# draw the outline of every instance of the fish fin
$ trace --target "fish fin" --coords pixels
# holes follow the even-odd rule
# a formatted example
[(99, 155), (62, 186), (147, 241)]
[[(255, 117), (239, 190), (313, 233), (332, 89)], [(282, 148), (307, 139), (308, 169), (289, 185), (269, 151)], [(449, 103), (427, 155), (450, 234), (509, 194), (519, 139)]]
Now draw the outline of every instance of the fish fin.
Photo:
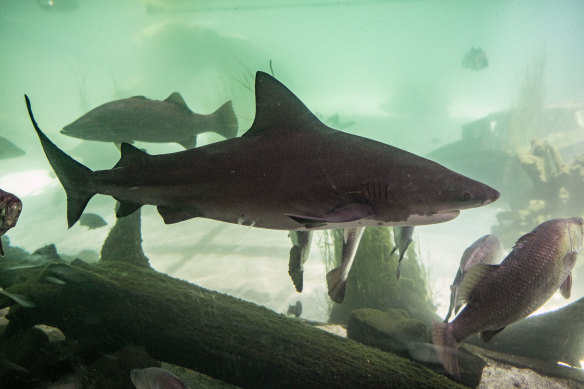
[(230, 100), (217, 109), (215, 112), (211, 114), (214, 122), (213, 131), (228, 139), (234, 138), (237, 136), (238, 126), (238, 121), (232, 106), (232, 101)]
[(2, 243), (2, 240), (0, 236), (0, 256), (4, 256), (5, 255)]
[(128, 166), (134, 164), (143, 164), (150, 155), (144, 151), (126, 142), (122, 142), (120, 146), (121, 155), (120, 159), (117, 163), (113, 168), (118, 168)]
[(338, 303), (342, 303), (344, 299), (346, 287), (346, 279), (342, 280), (341, 266), (340, 266), (328, 272), (326, 276), (329, 297), (334, 301)]
[(480, 333), (480, 339), (484, 342), (489, 342), (493, 337), (506, 328), (507, 327), (503, 327), (493, 330), (487, 330)]
[(197, 141), (197, 137), (194, 132), (192, 134), (185, 139), (182, 140), (177, 142), (179, 144), (185, 148), (186, 149), (192, 149), (196, 147)]
[(93, 171), (72, 158), (56, 146), (42, 131), (37, 124), (33, 114), (29, 98), (25, 94), (25, 99), (29, 116), (41, 143), (44, 152), (50, 164), (62, 185), (67, 195), (67, 212), (68, 228), (72, 227), (77, 221), (83, 212), (86, 205), (96, 192), (93, 188), (92, 181), (92, 177)]
[(316, 228), (324, 226), (327, 224), (326, 221), (318, 220), (320, 219), (307, 218), (299, 217), (301, 216), (286, 215), (295, 221), (305, 226), (305, 228), (311, 229), (312, 228)]
[(182, 97), (179, 92), (173, 92), (164, 100), (165, 102), (174, 104), (181, 107), (185, 108), (190, 111), (186, 103)]
[(565, 299), (569, 299), (571, 295), (572, 279), (572, 274), (570, 273), (562, 284), (560, 288), (560, 291), (562, 295)]
[(139, 209), (143, 204), (128, 202), (123, 202), (119, 201), (119, 206), (116, 213), (116, 217), (121, 218), (129, 215), (133, 213)]
[(460, 371), (458, 363), (457, 354), (458, 343), (454, 337), (450, 324), (446, 323), (432, 323), (432, 340), (437, 354), (445, 370), (452, 376), (460, 380)]
[(289, 266), (288, 272), (294, 285), (297, 292), (302, 292), (303, 288), (303, 268), (301, 258), (302, 255), (300, 246), (293, 246), (290, 251)]
[(470, 269), (465, 276), (461, 285), (460, 284), (458, 302), (463, 304), (469, 302), (470, 295), (475, 287), (482, 282), (483, 279), (488, 276), (491, 272), (495, 271), (500, 267), (497, 265), (477, 264)]
[(328, 128), (287, 88), (275, 78), (265, 72), (257, 71), (255, 81), (256, 111), (255, 119), (249, 130), (242, 135), (245, 136), (251, 136), (260, 135), (277, 131), (300, 131), (305, 129)]
[(337, 207), (326, 214), (322, 216), (312, 216), (285, 214), (285, 215), (300, 223), (305, 225), (306, 228), (314, 228), (323, 226), (329, 223), (343, 223), (350, 222), (365, 218), (374, 215), (376, 212), (375, 208), (371, 205), (367, 203), (349, 203)]
[(201, 216), (200, 213), (195, 210), (187, 210), (179, 208), (175, 208), (162, 206), (158, 206), (157, 209), (163, 220), (165, 224), (172, 224), (193, 218)]

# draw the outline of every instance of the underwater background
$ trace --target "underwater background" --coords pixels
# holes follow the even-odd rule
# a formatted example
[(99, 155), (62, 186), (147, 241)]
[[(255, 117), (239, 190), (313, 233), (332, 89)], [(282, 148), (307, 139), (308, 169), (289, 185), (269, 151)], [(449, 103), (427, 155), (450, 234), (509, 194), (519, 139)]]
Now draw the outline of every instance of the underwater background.
[[(27, 154), (0, 160), (0, 188), (19, 196), (24, 206), (17, 226), (7, 233), (11, 245), (31, 251), (53, 242), (60, 254), (94, 263), (111, 226), (115, 223), (114, 199), (104, 196), (93, 197), (85, 212), (101, 215), (109, 226), (91, 229), (78, 224), (67, 230), (65, 194), (49, 165), (30, 123), (22, 95), (30, 96), (40, 127), (62, 150), (92, 169), (110, 169), (119, 160), (119, 151), (112, 143), (84, 141), (62, 135), (58, 131), (88, 111), (106, 102), (138, 95), (161, 100), (178, 90), (193, 112), (209, 114), (226, 101), (231, 99), (239, 122), (239, 136), (251, 126), (255, 112), (253, 81), (257, 69), (273, 74), (329, 126), (392, 145), (433, 160), (501, 191), (501, 199), (485, 207), (466, 210), (450, 222), (415, 228), (414, 242), (438, 316), (447, 314), (451, 284), (464, 249), (481, 236), (492, 232), (499, 235), (508, 253), (517, 239), (547, 218), (584, 215), (582, 184), (575, 184), (563, 206), (547, 208), (561, 188), (552, 188), (539, 199), (536, 185), (516, 160), (518, 155), (532, 152), (531, 139), (543, 139), (559, 151), (566, 166), (584, 153), (584, 1), (576, 1), (163, 1), (131, 0), (119, 1), (0, 0), (0, 134)], [(303, 304), (302, 318), (326, 322), (332, 303), (326, 294), (326, 234), (317, 231), (304, 272), (304, 291), (298, 295), (287, 272), (291, 243), (287, 232), (233, 225), (200, 218), (166, 226), (154, 207), (142, 208), (142, 246), (154, 269), (216, 291), (227, 293), (283, 313), (299, 299)], [(573, 272), (574, 284), (569, 302), (557, 293), (538, 312), (559, 308), (584, 296), (584, 266), (579, 260)], [(178, 144), (135, 143), (154, 155), (183, 150)], [(462, 64), (472, 47), (482, 49), (489, 61), (486, 67)], [(198, 137), (198, 146), (224, 139), (209, 132)], [(487, 129), (469, 124), (496, 113), (488, 121)]]

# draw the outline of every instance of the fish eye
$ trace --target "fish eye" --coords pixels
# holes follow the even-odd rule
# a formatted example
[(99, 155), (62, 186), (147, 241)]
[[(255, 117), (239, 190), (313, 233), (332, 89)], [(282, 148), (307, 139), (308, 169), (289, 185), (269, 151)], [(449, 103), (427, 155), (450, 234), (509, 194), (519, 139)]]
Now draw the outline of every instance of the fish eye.
[(466, 192), (463, 195), (462, 200), (465, 201), (471, 200), (472, 197), (470, 193)]

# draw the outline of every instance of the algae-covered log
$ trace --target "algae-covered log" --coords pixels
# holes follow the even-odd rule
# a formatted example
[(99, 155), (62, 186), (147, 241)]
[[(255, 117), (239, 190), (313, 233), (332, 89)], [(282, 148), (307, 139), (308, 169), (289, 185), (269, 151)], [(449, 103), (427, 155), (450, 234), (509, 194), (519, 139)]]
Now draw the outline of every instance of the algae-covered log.
[(28, 280), (4, 286), (8, 292), (25, 296), (35, 304), (34, 308), (22, 308), (4, 296), (0, 296), (0, 307), (13, 304), (8, 317), (10, 322), (0, 341), (5, 340), (22, 329), (41, 323), (59, 328), (76, 347), (94, 348), (97, 353), (116, 349), (128, 343), (143, 346), (150, 355), (159, 360), (194, 369), (216, 378), (245, 387), (299, 387), (442, 388), (458, 387), (455, 383), (413, 362), (327, 333), (254, 304), (204, 289), (143, 267), (114, 262), (89, 265), (75, 260), (71, 265), (60, 263), (46, 266)]

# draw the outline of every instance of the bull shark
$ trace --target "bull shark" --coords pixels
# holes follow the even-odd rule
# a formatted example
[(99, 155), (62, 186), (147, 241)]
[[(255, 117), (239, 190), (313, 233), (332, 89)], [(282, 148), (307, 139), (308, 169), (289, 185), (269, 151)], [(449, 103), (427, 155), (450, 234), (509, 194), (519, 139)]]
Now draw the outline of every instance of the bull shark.
[(445, 222), (458, 216), (461, 210), (489, 204), (499, 198), (499, 192), (484, 184), (454, 172), (439, 164), (395, 147), (366, 138), (336, 130), (325, 125), (286, 87), (267, 73), (257, 72), (255, 81), (256, 115), (252, 126), (240, 137), (221, 141), (198, 148), (160, 155), (150, 155), (127, 143), (121, 143), (121, 159), (112, 169), (93, 171), (76, 161), (57, 147), (40, 129), (33, 115), (30, 100), (25, 96), (29, 116), (49, 162), (67, 193), (67, 217), (69, 228), (76, 223), (91, 197), (98, 193), (115, 197), (121, 204), (117, 212), (118, 217), (130, 214), (145, 204), (155, 205), (166, 225), (198, 217), (262, 228), (297, 231), (374, 226), (410, 226)]

